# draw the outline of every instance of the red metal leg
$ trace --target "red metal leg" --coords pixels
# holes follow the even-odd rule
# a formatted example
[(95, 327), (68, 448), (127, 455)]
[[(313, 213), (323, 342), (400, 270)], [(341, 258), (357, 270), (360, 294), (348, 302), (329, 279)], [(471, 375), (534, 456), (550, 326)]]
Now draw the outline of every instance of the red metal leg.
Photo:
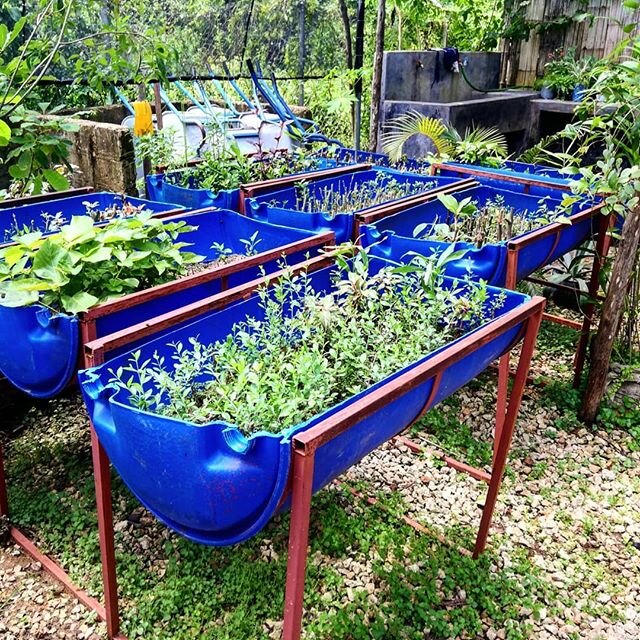
[(506, 414), (503, 421), (500, 436), (492, 470), (491, 478), (474, 549), (474, 557), (477, 558), (485, 549), (489, 531), (508, 456), (516, 420), (525, 386), (539, 328), (542, 318), (542, 310), (527, 321), (527, 328), (509, 401)]
[(510, 352), (500, 357), (498, 371), (496, 416), (493, 445), (493, 464), (495, 465), (498, 448), (502, 432), (507, 409), (508, 393), (508, 389), (510, 374)]
[(2, 444), (0, 442), (0, 517), (4, 516), (8, 516), (9, 511), (8, 504), (8, 498), (5, 474), (4, 465), (4, 453)]
[(599, 224), (598, 234), (596, 246), (596, 253), (588, 287), (588, 294), (589, 300), (585, 306), (580, 338), (574, 360), (574, 374), (573, 385), (576, 389), (579, 385), (586, 357), (586, 352), (588, 347), (592, 322), (595, 309), (595, 301), (599, 288), (599, 276), (610, 246), (608, 231), (612, 221), (612, 216), (601, 216)]
[[(510, 365), (510, 351), (502, 356), (499, 362), (499, 371), (497, 395), (496, 423), (494, 437), (494, 456), (493, 461), (495, 466), (498, 444), (501, 437), (504, 422), (507, 409), (508, 389)], [(507, 260), (505, 282), (505, 288), (515, 290), (516, 286), (518, 259), (518, 252), (517, 248), (509, 248), (507, 252)]]
[(92, 424), (91, 426), (91, 439), (96, 495), (99, 536), (101, 555), (105, 609), (105, 618), (108, 636), (112, 639), (119, 635), (119, 620), (113, 522), (110, 469), (108, 456), (99, 441)]
[(303, 449), (294, 449), (293, 462), (293, 476), (292, 499), (285, 598), (283, 640), (299, 640), (301, 635), (304, 589), (307, 555), (314, 461), (314, 453), (307, 454)]

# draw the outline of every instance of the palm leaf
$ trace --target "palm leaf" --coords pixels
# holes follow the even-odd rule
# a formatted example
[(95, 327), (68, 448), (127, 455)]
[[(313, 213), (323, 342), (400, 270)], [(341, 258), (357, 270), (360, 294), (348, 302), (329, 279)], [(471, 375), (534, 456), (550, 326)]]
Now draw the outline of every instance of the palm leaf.
[(406, 113), (392, 120), (386, 127), (387, 131), (382, 138), (382, 147), (394, 162), (401, 158), (404, 145), (412, 136), (419, 135), (427, 137), (433, 145), (438, 156), (447, 155), (453, 147), (445, 137), (446, 127), (439, 119), (425, 116), (414, 110)]
[(464, 140), (469, 143), (479, 146), (489, 147), (505, 157), (508, 155), (508, 147), (505, 135), (497, 128), (478, 127), (474, 129), (465, 131)]

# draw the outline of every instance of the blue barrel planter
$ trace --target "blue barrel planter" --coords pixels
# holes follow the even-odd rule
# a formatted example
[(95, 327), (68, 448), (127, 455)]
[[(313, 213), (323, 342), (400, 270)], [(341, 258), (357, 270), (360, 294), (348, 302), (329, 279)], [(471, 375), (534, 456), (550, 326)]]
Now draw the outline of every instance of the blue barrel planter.
[(124, 202), (134, 207), (142, 207), (146, 210), (159, 214), (165, 214), (185, 209), (179, 205), (164, 203), (107, 192), (94, 192), (88, 194), (66, 197), (33, 204), (19, 206), (0, 210), (0, 243), (10, 241), (12, 236), (17, 232), (27, 228), (32, 231), (40, 231), (44, 233), (54, 233), (57, 229), (52, 231), (47, 228), (47, 218), (55, 217), (62, 224), (68, 223), (72, 216), (88, 215), (85, 203), (97, 204), (94, 211), (99, 212), (114, 206), (121, 206)]
[[(151, 199), (161, 202), (178, 204), (190, 209), (197, 209), (209, 207), (216, 207), (240, 212), (240, 185), (236, 188), (215, 192), (209, 189), (200, 188), (192, 176), (188, 178), (189, 187), (182, 186), (175, 183), (180, 181), (185, 170), (166, 173), (147, 175), (146, 180), (147, 193)], [(336, 162), (326, 158), (317, 158), (315, 167), (309, 171), (314, 171), (335, 166)]]
[[(429, 224), (447, 219), (447, 210), (439, 200), (409, 208), (372, 224), (361, 226), (362, 244), (374, 255), (397, 261), (406, 261), (409, 251), (428, 256), (451, 247), (451, 243), (436, 240), (413, 238), (414, 229), (420, 224)], [(592, 209), (591, 203), (583, 201), (574, 204), (571, 214), (572, 224), (552, 223), (559, 233), (539, 238), (518, 250), (517, 282), (590, 239), (597, 229), (596, 215), (582, 215)], [(510, 242), (532, 235), (535, 230), (502, 242), (488, 243), (481, 247), (467, 242), (455, 242), (454, 251), (464, 251), (464, 256), (445, 265), (446, 275), (463, 278), (469, 273), (473, 279), (481, 279), (494, 286), (504, 286), (506, 282), (508, 246)], [(533, 214), (540, 207), (540, 199), (536, 196), (522, 194), (482, 185), (459, 191), (453, 194), (458, 201), (470, 196), (481, 207), (489, 200), (494, 200), (498, 196), (503, 197), (505, 206), (511, 207), (525, 215)], [(547, 197), (545, 203), (550, 211), (560, 204), (560, 199)]]
[[(580, 174), (570, 175), (564, 173), (558, 169), (541, 165), (524, 163), (513, 161), (505, 161), (500, 168), (495, 168), (478, 165), (450, 162), (440, 165), (439, 175), (468, 175), (463, 171), (469, 170), (487, 175), (474, 175), (475, 178), (486, 184), (512, 190), (520, 190), (513, 181), (501, 181), (500, 176), (515, 178), (526, 181), (532, 179), (549, 185), (567, 189), (571, 181), (581, 178)], [(530, 193), (535, 194), (539, 191), (539, 187), (531, 185)], [(456, 173), (456, 169), (460, 169), (460, 173)]]
[[(80, 355), (82, 325), (91, 322), (93, 338), (99, 337), (150, 319), (179, 307), (193, 303), (232, 287), (247, 283), (260, 277), (263, 272), (272, 273), (280, 268), (282, 248), (314, 237), (310, 232), (285, 228), (245, 217), (228, 210), (214, 210), (205, 212), (186, 213), (171, 218), (171, 222), (183, 220), (198, 229), (180, 236), (180, 241), (191, 243), (189, 250), (206, 257), (208, 262), (219, 258), (218, 250), (211, 247), (214, 242), (222, 244), (236, 254), (245, 254), (247, 249), (242, 240), (249, 240), (255, 233), (260, 241), (256, 246), (257, 255), (246, 261), (239, 261), (224, 275), (224, 282), (219, 278), (198, 284), (182, 286), (164, 294), (165, 284), (148, 291), (160, 290), (164, 295), (150, 296), (140, 302), (134, 300), (139, 293), (129, 294), (126, 299), (135, 301), (126, 305), (118, 305), (111, 311), (111, 303), (106, 303), (79, 315), (57, 313), (39, 304), (15, 308), (0, 306), (0, 372), (15, 386), (32, 397), (41, 398), (54, 397), (66, 387), (77, 371)], [(315, 255), (322, 246), (319, 242), (317, 246), (287, 250), (287, 264), (295, 264), (306, 259), (308, 254)], [(267, 260), (264, 253), (278, 249)]]
[[(288, 227), (305, 229), (316, 232), (333, 231), (337, 242), (342, 243), (353, 239), (355, 218), (359, 211), (342, 212), (334, 215), (327, 211), (301, 212), (302, 204), (298, 187), (292, 187), (269, 194), (261, 195), (248, 200), (246, 214), (252, 217)], [(327, 190), (345, 194), (366, 183), (379, 179), (381, 185), (393, 181), (401, 184), (424, 185), (424, 192), (437, 187), (455, 183), (457, 178), (419, 175), (391, 170), (369, 170), (313, 182), (301, 188), (307, 189), (309, 195), (317, 200), (322, 200), (322, 194)]]
[[(332, 407), (328, 407), (306, 422), (282, 429), (279, 433), (258, 432), (246, 438), (235, 425), (222, 421), (200, 425), (136, 409), (129, 402), (128, 393), (111, 385), (109, 371), (130, 362), (132, 351), (121, 354), (102, 365), (79, 373), (83, 396), (99, 439), (120, 476), (142, 504), (171, 529), (196, 542), (213, 546), (232, 545), (256, 535), (275, 514), (289, 506), (291, 482), (292, 438), (356, 403), (369, 397), (386, 384), (443, 354), (464, 339), (474, 344), (470, 352), (447, 365), (435, 394), (433, 378), (423, 381), (366, 417), (358, 418), (352, 427), (320, 446), (315, 453), (313, 488), (315, 493), (378, 446), (410, 425), (426, 407), (441, 401), (485, 369), (490, 363), (510, 349), (522, 335), (524, 320), (507, 324), (488, 339), (473, 341), (475, 331), (424, 357), (356, 395)], [(226, 339), (235, 322), (262, 315), (258, 297), (254, 295), (243, 302), (234, 304), (140, 347), (142, 361), (156, 352), (171, 362), (169, 342), (181, 341), (186, 345), (189, 338), (197, 336), (204, 345)], [(316, 292), (329, 292), (334, 286), (334, 267), (328, 267), (308, 275)], [(530, 299), (517, 292), (506, 292), (505, 303), (492, 324)], [(370, 270), (377, 270), (389, 262), (371, 259)], [(444, 286), (465, 288), (461, 282), (447, 279)], [(490, 287), (487, 304), (502, 292)]]
[(413, 171), (425, 173), (429, 170), (430, 164), (425, 161), (409, 158), (404, 158), (399, 161), (392, 161), (389, 156), (383, 153), (360, 150), (344, 147), (326, 151), (328, 154), (342, 164), (369, 163), (377, 167), (384, 168), (390, 168), (405, 171)]
[(215, 192), (208, 189), (199, 188), (192, 177), (188, 178), (189, 186), (185, 187), (175, 183), (181, 179), (182, 170), (163, 174), (151, 174), (146, 177), (147, 192), (150, 198), (160, 202), (171, 203), (193, 209), (198, 209), (208, 207), (215, 207), (239, 211), (240, 195), (240, 188)]

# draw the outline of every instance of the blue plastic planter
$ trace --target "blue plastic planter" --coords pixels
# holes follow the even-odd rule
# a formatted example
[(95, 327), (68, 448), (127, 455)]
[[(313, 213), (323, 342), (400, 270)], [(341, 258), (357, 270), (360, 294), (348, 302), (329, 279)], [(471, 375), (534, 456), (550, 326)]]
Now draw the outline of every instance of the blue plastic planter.
[(150, 198), (161, 202), (177, 204), (192, 209), (198, 209), (208, 207), (216, 207), (238, 211), (240, 200), (240, 188), (215, 192), (207, 189), (197, 188), (192, 177), (189, 181), (190, 187), (184, 187), (174, 183), (173, 180), (177, 180), (182, 172), (177, 171), (169, 174), (151, 174), (146, 177), (147, 192)]
[[(147, 191), (150, 198), (161, 202), (178, 204), (190, 209), (198, 209), (212, 206), (240, 212), (240, 187), (233, 189), (216, 192), (211, 190), (198, 187), (193, 178), (189, 178), (189, 187), (184, 187), (174, 183), (185, 170), (163, 174), (153, 174), (147, 175), (146, 180)], [(331, 167), (336, 165), (335, 161), (324, 158), (319, 158), (315, 167), (308, 171), (315, 171)], [(295, 175), (302, 175), (309, 172), (304, 172)]]
[[(48, 216), (59, 216), (65, 224), (69, 222), (72, 216), (86, 215), (87, 211), (84, 203), (98, 203), (97, 211), (102, 211), (114, 205), (121, 205), (123, 201), (123, 195), (107, 192), (97, 192), (52, 200), (40, 203), (21, 206), (0, 210), (0, 243), (9, 242), (17, 230), (26, 227), (33, 231), (47, 232), (46, 222)], [(184, 209), (182, 206), (126, 196), (126, 203), (136, 207), (143, 205), (146, 210), (161, 213)]]
[[(409, 251), (426, 256), (444, 251), (451, 243), (413, 237), (414, 229), (420, 224), (447, 220), (447, 210), (441, 202), (435, 201), (413, 207), (383, 219), (373, 225), (363, 225), (360, 230), (364, 247), (370, 246), (371, 254), (398, 261), (404, 261)], [(596, 230), (591, 218), (572, 224), (561, 225), (560, 237), (557, 241), (554, 235), (539, 239), (522, 249), (518, 254), (517, 277), (519, 281), (589, 239)], [(469, 274), (475, 279), (482, 279), (495, 286), (504, 286), (507, 272), (507, 242), (485, 244), (481, 249), (468, 242), (456, 242), (455, 251), (466, 251), (464, 257), (448, 263), (445, 268), (447, 276), (464, 277)], [(498, 196), (504, 198), (505, 204), (526, 215), (535, 213), (540, 205), (540, 197), (500, 190), (486, 185), (463, 190), (452, 195), (459, 201), (469, 196), (481, 206), (488, 200), (493, 200)], [(587, 201), (574, 204), (572, 215), (589, 208)], [(550, 211), (560, 204), (560, 200), (547, 197), (545, 203)]]
[[(79, 321), (83, 320), (84, 313), (80, 317), (54, 313), (41, 305), (18, 308), (0, 306), (0, 370), (12, 384), (33, 397), (48, 398), (55, 396), (69, 383), (78, 368), (80, 340)], [(313, 236), (310, 232), (284, 228), (245, 217), (232, 211), (217, 210), (171, 217), (172, 221), (184, 219), (188, 224), (197, 226), (197, 230), (181, 235), (180, 241), (192, 243), (188, 249), (205, 256), (209, 261), (217, 259), (220, 254), (210, 246), (214, 243), (222, 243), (235, 254), (246, 254), (246, 247), (240, 240), (248, 240), (257, 231), (260, 242), (256, 246), (256, 252), (261, 253)], [(95, 321), (96, 338), (138, 323), (220, 292), (222, 283), (219, 279), (195, 286), (181, 288), (168, 294), (97, 317)], [(279, 269), (280, 253), (260, 266), (242, 267), (242, 261), (237, 264), (238, 270), (228, 275), (226, 284), (228, 288), (244, 284), (261, 276), (261, 268), (268, 274)], [(304, 261), (309, 253), (318, 253), (317, 248), (301, 250), (290, 254), (287, 259), (288, 265)]]
[[(347, 242), (353, 238), (355, 217), (358, 211), (339, 213), (332, 217), (327, 211), (304, 212), (300, 210), (301, 204), (298, 190), (295, 186), (279, 191), (249, 199), (246, 204), (248, 216), (293, 228), (302, 228), (316, 232), (334, 231), (337, 243)], [(424, 185), (424, 191), (440, 186), (455, 183), (457, 178), (424, 176), (387, 169), (364, 171), (312, 182), (305, 187), (318, 201), (325, 190), (329, 190), (346, 193), (363, 184), (377, 179), (389, 182), (393, 180), (402, 184)]]
[[(468, 169), (488, 174), (486, 178), (482, 176), (472, 176), (485, 184), (511, 190), (520, 190), (524, 188), (511, 181), (500, 181), (499, 176), (519, 178), (524, 180), (533, 178), (538, 181), (562, 187), (568, 186), (572, 181), (580, 178), (580, 174), (570, 175), (564, 173), (558, 169), (542, 165), (530, 164), (513, 161), (505, 161), (502, 167), (496, 168), (453, 162), (447, 162), (440, 171), (438, 175), (461, 175), (454, 170), (458, 166), (461, 170)], [(532, 184), (529, 192), (535, 195), (540, 189)]]
[[(385, 384), (448, 349), (448, 345), (336, 406), (330, 407), (306, 422), (285, 428), (274, 434), (261, 432), (246, 438), (232, 423), (216, 422), (201, 426), (135, 409), (128, 403), (128, 394), (111, 386), (109, 370), (129, 362), (131, 352), (122, 354), (102, 365), (79, 374), (84, 399), (99, 438), (119, 474), (138, 499), (162, 522), (187, 538), (203, 544), (219, 546), (238, 543), (258, 533), (278, 511), (288, 507), (290, 485), (292, 437), (308, 429), (372, 393)], [(412, 423), (421, 412), (430, 396), (434, 381), (427, 379), (332, 440), (320, 446), (315, 455), (313, 491), (317, 491), (368, 453)], [(262, 317), (256, 295), (141, 346), (142, 360), (157, 352), (171, 362), (167, 343), (197, 336), (204, 344), (225, 339), (234, 324), (249, 316)], [(478, 374), (519, 339), (522, 322), (486, 342), (479, 342), (474, 351), (446, 369), (432, 403), (440, 402)], [(331, 291), (334, 268), (329, 267), (309, 275), (316, 291)], [(528, 300), (527, 296), (507, 291), (505, 305), (498, 313), (503, 314)], [(370, 268), (376, 270), (389, 263), (372, 258)], [(490, 289), (490, 300), (499, 290)], [(450, 279), (444, 286), (452, 286)]]

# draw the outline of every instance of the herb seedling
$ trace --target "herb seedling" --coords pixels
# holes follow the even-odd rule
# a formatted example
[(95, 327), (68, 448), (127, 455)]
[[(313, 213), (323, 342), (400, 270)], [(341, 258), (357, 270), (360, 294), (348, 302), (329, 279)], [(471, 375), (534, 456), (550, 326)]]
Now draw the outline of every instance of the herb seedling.
[(306, 420), (341, 401), (361, 391), (486, 321), (504, 302), (503, 295), (490, 300), (485, 284), (455, 284), (453, 289), (442, 287), (441, 269), (452, 255), (426, 258), (400, 268), (387, 267), (373, 274), (367, 255), (361, 252), (350, 262), (340, 255), (333, 291), (329, 293), (315, 292), (308, 274), (286, 275), (270, 288), (259, 290), (261, 313), (235, 324), (225, 340), (205, 345), (196, 338), (172, 344), (173, 354), (166, 359), (157, 354), (144, 362), (138, 352), (128, 364), (113, 372), (112, 384), (126, 392), (134, 407), (200, 424), (221, 420), (236, 424), (246, 435), (263, 430), (274, 432)]
[(549, 211), (544, 198), (539, 203), (538, 209), (531, 215), (517, 211), (505, 203), (504, 197), (500, 195), (488, 200), (481, 206), (469, 197), (459, 201), (453, 195), (441, 194), (437, 197), (447, 210), (444, 220), (437, 219), (431, 223), (422, 223), (416, 226), (413, 232), (413, 237), (450, 242), (466, 242), (481, 247), (488, 243), (503, 242), (553, 222), (571, 223), (565, 212), (565, 207), (561, 206), (553, 211)]
[(353, 185), (349, 190), (342, 191), (335, 186), (325, 187), (318, 192), (306, 182), (301, 182), (296, 185), (297, 195), (296, 210), (304, 212), (326, 212), (332, 219), (338, 213), (358, 211), (386, 202), (425, 191), (433, 187), (432, 183), (420, 183), (400, 182), (381, 173), (374, 179)]

